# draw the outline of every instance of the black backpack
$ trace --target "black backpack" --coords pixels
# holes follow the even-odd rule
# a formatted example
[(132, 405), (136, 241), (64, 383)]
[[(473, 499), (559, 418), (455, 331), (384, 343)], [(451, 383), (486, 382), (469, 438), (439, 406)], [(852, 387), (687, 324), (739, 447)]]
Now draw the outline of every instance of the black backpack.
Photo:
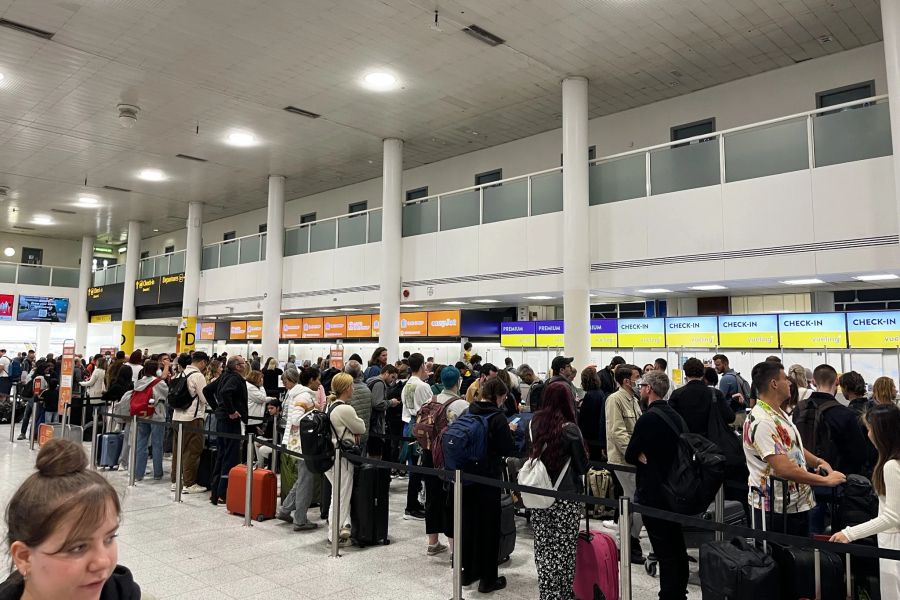
[(20, 393), (23, 398), (30, 399), (34, 397), (34, 378), (32, 378), (24, 385)]
[(182, 410), (189, 408), (195, 399), (190, 393), (188, 383), (188, 376), (184, 373), (182, 373), (170, 380), (168, 389), (167, 402), (173, 409)]
[(326, 394), (331, 394), (331, 383), (335, 375), (339, 374), (341, 371), (334, 367), (330, 367), (321, 373), (320, 380), (321, 385), (324, 387)]
[(800, 435), (804, 447), (817, 456), (822, 458), (830, 464), (836, 464), (838, 460), (837, 450), (832, 438), (831, 429), (824, 420), (825, 412), (840, 405), (835, 399), (830, 399), (819, 402), (815, 402), (811, 399), (798, 406), (793, 415), (793, 421)]
[(734, 374), (738, 388), (738, 390), (743, 396), (745, 402), (748, 402), (751, 397), (751, 385), (742, 377), (740, 373), (734, 371)]
[(879, 503), (871, 482), (863, 476), (852, 474), (847, 476), (847, 481), (836, 490), (837, 496), (837, 504), (833, 520), (832, 530), (837, 531), (849, 526), (855, 526), (868, 521), (877, 517), (879, 509)]
[(530, 411), (533, 413), (540, 410), (545, 383), (541, 381), (537, 381), (530, 386), (528, 402), (530, 406)]
[(681, 514), (697, 515), (707, 510), (725, 479), (726, 459), (715, 444), (702, 435), (689, 433), (682, 420), (678, 425), (662, 409), (653, 413), (660, 416), (670, 429), (678, 435), (678, 441), (674, 462), (662, 485), (663, 492), (669, 503), (670, 510)]
[(318, 410), (312, 410), (303, 415), (299, 424), (299, 435), (305, 463), (308, 470), (314, 474), (324, 474), (333, 466), (335, 453), (335, 449), (332, 442), (332, 430), (328, 414)]

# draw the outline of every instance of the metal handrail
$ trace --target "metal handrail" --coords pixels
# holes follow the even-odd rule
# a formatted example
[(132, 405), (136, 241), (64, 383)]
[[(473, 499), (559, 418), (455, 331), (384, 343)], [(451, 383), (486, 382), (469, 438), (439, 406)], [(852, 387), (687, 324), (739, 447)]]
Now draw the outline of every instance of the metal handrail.
[(357, 216), (367, 215), (375, 212), (382, 211), (382, 207), (375, 207), (362, 211), (358, 211), (320, 219), (313, 221), (285, 227), (285, 232), (292, 230), (295, 230), (305, 228), (328, 221)]
[(555, 172), (561, 171), (563, 167), (555, 167), (539, 171), (507, 178), (488, 183), (475, 185), (411, 200), (402, 201), (404, 206), (428, 202), (429, 200), (438, 199), (439, 197), (453, 195), (463, 193), (469, 191), (474, 191), (497, 186), (508, 183)]
[[(49, 265), (37, 265), (33, 264), (8, 261), (0, 261), (0, 266), (5, 265), (15, 267), (15, 274), (13, 284), (50, 286), (65, 287), (72, 287), (70, 286), (61, 286), (55, 280), (55, 273), (63, 271), (79, 273), (80, 269), (76, 267), (68, 267)], [(47, 280), (47, 284), (41, 281), (35, 282), (26, 282), (20, 281), (20, 275), (23, 269), (28, 269), (26, 268), (46, 270), (48, 275)]]
[(264, 232), (260, 233), (256, 233), (234, 238), (233, 239), (225, 240), (220, 241), (209, 244), (205, 244), (202, 248), (206, 248), (218, 245), (221, 245), (239, 242), (243, 240), (255, 237), (261, 237), (267, 235), (268, 232)]

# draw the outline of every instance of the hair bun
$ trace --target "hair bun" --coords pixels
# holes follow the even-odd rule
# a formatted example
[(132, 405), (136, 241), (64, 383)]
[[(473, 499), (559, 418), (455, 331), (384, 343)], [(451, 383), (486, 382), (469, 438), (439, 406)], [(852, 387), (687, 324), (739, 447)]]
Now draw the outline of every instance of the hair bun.
[(41, 475), (47, 477), (60, 477), (84, 472), (88, 466), (87, 456), (82, 446), (69, 440), (59, 439), (51, 439), (41, 449), (36, 460), (36, 468)]

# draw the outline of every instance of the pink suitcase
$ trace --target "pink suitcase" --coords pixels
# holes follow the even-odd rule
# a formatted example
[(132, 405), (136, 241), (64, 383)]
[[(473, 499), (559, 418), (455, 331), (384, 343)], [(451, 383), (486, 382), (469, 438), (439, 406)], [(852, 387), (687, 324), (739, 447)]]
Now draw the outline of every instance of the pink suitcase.
[(600, 531), (581, 531), (578, 536), (577, 543), (576, 565), (575, 578), (573, 589), (576, 600), (619, 600), (619, 569), (617, 545), (612, 537)]

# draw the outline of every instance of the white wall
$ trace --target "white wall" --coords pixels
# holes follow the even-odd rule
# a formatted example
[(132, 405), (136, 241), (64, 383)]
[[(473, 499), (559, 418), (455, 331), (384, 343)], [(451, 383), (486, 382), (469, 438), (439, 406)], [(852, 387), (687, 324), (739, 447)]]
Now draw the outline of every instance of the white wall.
[[(816, 92), (874, 79), (877, 94), (887, 93), (883, 45), (879, 43), (805, 62), (626, 111), (593, 119), (589, 123), (589, 145), (597, 145), (597, 157), (613, 154), (669, 141), (670, 127), (714, 116), (719, 130), (814, 109)], [(430, 194), (442, 193), (474, 185), (475, 173), (501, 168), (505, 178), (559, 166), (561, 150), (561, 129), (555, 130), (404, 171), (404, 190), (428, 186)], [(319, 219), (347, 213), (349, 203), (364, 200), (373, 208), (381, 205), (381, 182), (378, 178), (286, 202), (285, 226), (298, 224), (300, 215), (315, 211)], [(222, 234), (233, 229), (238, 237), (258, 233), (258, 225), (266, 222), (266, 209), (260, 208), (242, 214), (206, 223), (203, 227), (203, 244), (222, 241)], [(162, 253), (165, 244), (174, 242), (177, 250), (185, 247), (185, 231), (180, 231), (143, 240), (142, 249), (151, 251), (151, 255)]]
[(12, 257), (0, 256), (0, 261), (22, 262), (22, 247), (43, 249), (43, 264), (50, 266), (77, 267), (80, 259), (81, 241), (70, 240), (47, 237), (31, 236), (7, 233), (3, 233), (0, 239), (0, 252), (7, 247), (13, 247), (16, 254)]

